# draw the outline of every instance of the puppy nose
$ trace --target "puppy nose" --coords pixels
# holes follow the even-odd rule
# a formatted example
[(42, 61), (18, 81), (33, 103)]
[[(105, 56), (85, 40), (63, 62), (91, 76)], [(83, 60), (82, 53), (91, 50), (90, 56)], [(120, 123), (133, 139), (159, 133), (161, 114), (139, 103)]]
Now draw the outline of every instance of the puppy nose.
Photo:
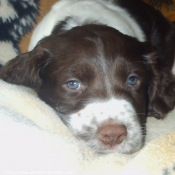
[(117, 144), (120, 144), (125, 138), (127, 134), (127, 130), (125, 126), (123, 125), (116, 124), (112, 124), (110, 125), (105, 125), (100, 127), (97, 132), (98, 138), (103, 144), (113, 146)]

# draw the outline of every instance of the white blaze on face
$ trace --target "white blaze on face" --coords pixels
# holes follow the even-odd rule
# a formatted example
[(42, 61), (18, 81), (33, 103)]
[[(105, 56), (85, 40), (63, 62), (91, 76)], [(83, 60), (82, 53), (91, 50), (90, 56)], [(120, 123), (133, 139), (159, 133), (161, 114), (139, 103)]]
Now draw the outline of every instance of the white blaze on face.
[[(130, 102), (124, 99), (116, 99), (112, 98), (112, 99), (104, 101), (96, 101), (89, 104), (83, 109), (78, 112), (71, 115), (70, 116), (69, 124), (68, 124), (71, 131), (76, 135), (80, 135), (87, 132), (84, 128), (90, 127), (91, 129), (88, 134), (90, 135), (90, 139), (84, 141), (90, 146), (93, 147), (100, 152), (108, 152), (115, 151), (123, 153), (127, 153), (132, 152), (137, 150), (141, 147), (142, 143), (142, 135), (141, 128), (138, 117), (135, 110)], [(101, 125), (109, 122), (111, 121), (114, 123), (124, 125), (127, 129), (127, 135), (124, 141), (111, 150), (106, 146), (99, 141), (95, 136), (98, 129)]]

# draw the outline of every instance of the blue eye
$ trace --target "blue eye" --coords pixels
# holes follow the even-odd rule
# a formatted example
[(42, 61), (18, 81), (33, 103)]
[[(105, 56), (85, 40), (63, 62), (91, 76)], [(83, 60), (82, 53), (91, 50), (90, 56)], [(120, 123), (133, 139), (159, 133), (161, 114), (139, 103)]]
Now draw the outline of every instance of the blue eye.
[(134, 75), (130, 75), (132, 76), (129, 76), (128, 81), (127, 80), (128, 85), (134, 87), (136, 85), (138, 81), (138, 77)]
[(67, 82), (67, 87), (72, 90), (76, 90), (80, 89), (80, 87), (81, 85), (79, 81), (75, 80), (71, 80)]

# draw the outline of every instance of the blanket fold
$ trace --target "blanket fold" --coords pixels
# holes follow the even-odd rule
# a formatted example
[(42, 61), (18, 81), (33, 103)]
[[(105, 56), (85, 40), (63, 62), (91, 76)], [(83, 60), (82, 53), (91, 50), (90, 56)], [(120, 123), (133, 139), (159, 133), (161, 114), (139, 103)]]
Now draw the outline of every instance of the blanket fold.
[(64, 174), (69, 173), (77, 175), (81, 174), (82, 175), (99, 174), (103, 175), (112, 174), (126, 175), (130, 174), (141, 175), (160, 174), (164, 175), (168, 174), (175, 174), (175, 128), (174, 121), (175, 111), (173, 111), (163, 120), (157, 120), (154, 118), (148, 118), (147, 131), (148, 129), (145, 146), (140, 151), (134, 154), (123, 155), (118, 153), (103, 155), (97, 155), (89, 148), (73, 136), (68, 129), (62, 122), (56, 112), (50, 107), (38, 98), (35, 92), (28, 88), (16, 85), (12, 85), (0, 80), (0, 138), (1, 142), (0, 157), (0, 170), (5, 172), (9, 170), (13, 172), (20, 171), (24, 171), (30, 173), (33, 171), (39, 171)]

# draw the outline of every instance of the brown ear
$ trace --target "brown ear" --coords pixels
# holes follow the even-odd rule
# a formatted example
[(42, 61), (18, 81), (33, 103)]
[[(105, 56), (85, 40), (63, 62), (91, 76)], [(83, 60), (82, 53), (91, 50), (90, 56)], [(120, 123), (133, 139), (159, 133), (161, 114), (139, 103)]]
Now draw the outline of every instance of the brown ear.
[(170, 69), (164, 68), (165, 66), (159, 64), (158, 66), (157, 64), (157, 71), (155, 67), (154, 69), (154, 74), (152, 80), (152, 82), (149, 89), (149, 104), (148, 115), (151, 116), (161, 119), (165, 117), (165, 115), (173, 109), (175, 105), (175, 78)]
[(42, 82), (40, 75), (41, 70), (47, 65), (50, 57), (50, 53), (44, 49), (39, 46), (37, 46), (34, 50), (18, 56), (15, 58), (11, 60), (1, 69), (0, 74), (0, 78), (7, 82), (15, 84), (27, 86), (36, 89), (38, 89)]

